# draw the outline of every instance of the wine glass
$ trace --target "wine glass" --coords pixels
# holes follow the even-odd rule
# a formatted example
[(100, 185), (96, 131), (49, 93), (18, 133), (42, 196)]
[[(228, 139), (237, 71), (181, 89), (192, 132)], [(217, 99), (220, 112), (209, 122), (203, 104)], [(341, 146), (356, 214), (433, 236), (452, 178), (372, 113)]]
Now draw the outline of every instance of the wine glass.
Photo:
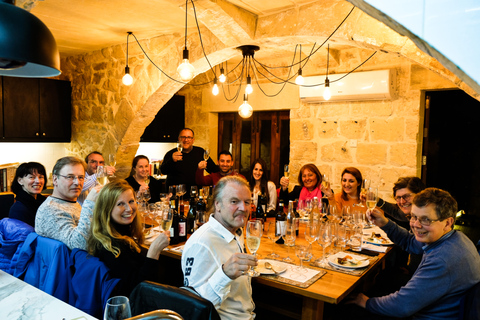
[(290, 247), (294, 246), (295, 245), (296, 235), (296, 219), (291, 220), (293, 221), (286, 221), (285, 224), (285, 232), (282, 236), (284, 240), (284, 242), (287, 247), (287, 257), (283, 259), (283, 261), (291, 263), (293, 262), (293, 260), (290, 256)]
[(284, 167), (284, 176), (287, 178), (289, 178), (290, 169), (289, 164), (285, 164)]
[[(301, 272), (301, 273), (305, 273), (308, 271), (303, 265), (303, 260), (306, 260), (310, 255), (310, 247), (305, 245), (297, 245), (295, 248), (295, 252), (300, 261), (300, 266), (297, 270)], [(300, 275), (296, 275), (295, 278), (306, 278), (306, 276), (301, 274)]]
[(322, 258), (315, 261), (315, 265), (318, 266), (325, 267), (327, 263), (325, 251), (326, 247), (330, 246), (332, 242), (332, 238), (331, 227), (330, 223), (326, 222), (324, 223), (320, 223), (318, 229), (318, 233), (317, 242), (322, 248)]
[[(323, 174), (322, 177), (322, 187), (325, 189), (329, 188), (330, 185), (328, 176), (327, 174)], [(323, 194), (322, 198), (327, 198), (327, 197), (325, 193), (326, 192), (322, 192)]]
[(145, 189), (143, 192), (143, 200), (144, 202), (148, 202), (151, 198), (151, 196), (150, 189)]
[(162, 217), (161, 224), (161, 228), (162, 232), (169, 231), (171, 227), (173, 219), (173, 211), (169, 210), (168, 205), (165, 205), (162, 212), (161, 219)]
[(179, 198), (180, 196), (179, 205), (183, 205), (183, 196), (186, 192), (186, 188), (185, 184), (178, 184), (176, 188), (176, 194)]
[(157, 208), (156, 204), (151, 203), (153, 204), (148, 204), (146, 214), (146, 216), (150, 219), (150, 223), (149, 223), (151, 226), (147, 235), (153, 235), (154, 233), (154, 225)]
[(209, 148), (205, 148), (204, 151), (203, 157), (206, 162), (209, 158), (210, 156), (210, 150)]
[(106, 170), (104, 166), (99, 166), (97, 167), (96, 178), (97, 181), (100, 185), (104, 185), (108, 183), (108, 179)]
[[(307, 222), (305, 228), (305, 238), (306, 240), (309, 244), (310, 248), (311, 248), (313, 244), (317, 239), (318, 235), (318, 231), (319, 221), (315, 220), (313, 220)], [(311, 260), (313, 258), (314, 258), (312, 254)]]
[(196, 198), (196, 197), (198, 193), (198, 187), (196, 186), (191, 186), (190, 195), (191, 198), (193, 198), (191, 199)]
[[(115, 167), (116, 163), (116, 161), (115, 154), (109, 154), (109, 164), (111, 167)], [(111, 178), (112, 177), (116, 177), (115, 174), (112, 174)]]
[(105, 307), (104, 316), (103, 320), (121, 320), (126, 319), (131, 317), (131, 311), (128, 297), (122, 296), (114, 296), (116, 297), (109, 298)]
[(183, 152), (183, 145), (181, 141), (178, 141), (177, 144), (177, 151), (179, 152)]
[(360, 203), (355, 206), (364, 207), (365, 207), (362, 202), (365, 201), (367, 193), (367, 190), (370, 188), (371, 180), (367, 179), (363, 179), (362, 182), (360, 196)]
[[(248, 248), (251, 253), (255, 256), (258, 249), (260, 245), (262, 233), (263, 226), (260, 220), (252, 220), (247, 222), (246, 235), (246, 243)], [(248, 271), (248, 275), (252, 277), (256, 277), (261, 274), (252, 267)]]
[(160, 196), (160, 201), (163, 203), (168, 202), (168, 194), (166, 193), (160, 193), (159, 198)]
[(272, 241), (272, 251), (268, 256), (267, 254), (267, 258), (275, 259), (279, 257), (279, 255), (274, 252), (275, 242), (281, 237), (282, 233), (282, 227), (283, 223), (280, 221), (274, 222), (272, 221), (267, 224), (266, 225), (266, 230), (268, 239)]
[(347, 242), (349, 238), (349, 229), (347, 225), (345, 224), (338, 224), (336, 229), (337, 233), (336, 235), (337, 239), (337, 244), (340, 245), (341, 249), (341, 251), (345, 251), (345, 249)]
[[(371, 187), (367, 189), (366, 196), (366, 202), (367, 208), (371, 211), (373, 211), (375, 208), (377, 204), (379, 198), (378, 197), (378, 189), (376, 188)], [(368, 225), (372, 226), (372, 223), (369, 219), (368, 221)]]

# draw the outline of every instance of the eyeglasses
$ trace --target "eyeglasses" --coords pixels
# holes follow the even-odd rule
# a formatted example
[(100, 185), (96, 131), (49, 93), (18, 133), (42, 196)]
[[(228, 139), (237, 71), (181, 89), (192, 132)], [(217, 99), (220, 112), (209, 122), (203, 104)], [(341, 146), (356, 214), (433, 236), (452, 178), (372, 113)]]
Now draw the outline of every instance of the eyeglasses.
[(85, 177), (80, 175), (79, 176), (71, 175), (64, 176), (64, 175), (57, 174), (57, 176), (59, 176), (65, 178), (67, 181), (72, 182), (76, 179), (80, 182), (83, 182), (85, 179)]
[(416, 222), (418, 220), (421, 225), (426, 226), (430, 226), (432, 222), (441, 221), (441, 219), (438, 219), (434, 220), (424, 217), (420, 218), (416, 217), (418, 216), (412, 215), (410, 219), (411, 222)]
[(192, 140), (195, 138), (192, 136), (180, 136), (178, 137), (182, 140)]
[(402, 195), (404, 196), (399, 196), (395, 197), (396, 202), (400, 202), (401, 199), (405, 200), (403, 201), (407, 201), (414, 195), (411, 193), (407, 194)]

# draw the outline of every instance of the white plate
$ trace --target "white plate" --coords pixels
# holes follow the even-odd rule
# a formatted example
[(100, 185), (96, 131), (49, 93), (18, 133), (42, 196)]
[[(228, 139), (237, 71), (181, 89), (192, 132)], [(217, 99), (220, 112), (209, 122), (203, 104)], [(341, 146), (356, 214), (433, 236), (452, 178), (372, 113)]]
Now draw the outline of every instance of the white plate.
[(275, 272), (274, 272), (270, 269), (265, 268), (265, 262), (267, 261), (271, 264), (273, 268), (277, 273), (277, 274), (285, 272), (287, 268), (286, 266), (277, 262), (273, 260), (258, 260), (258, 264), (255, 268), (255, 270), (262, 274), (275, 274)]
[[(349, 269), (354, 269), (363, 268), (369, 265), (369, 260), (362, 260), (366, 257), (356, 255), (351, 253), (339, 252), (338, 253), (330, 256), (328, 258), (329, 263), (337, 267)], [(350, 256), (354, 259), (363, 261), (359, 261), (358, 265), (343, 265), (338, 263), (338, 258), (343, 258), (348, 255)]]
[(364, 239), (365, 242), (370, 244), (384, 246), (390, 246), (394, 244), (390, 239), (384, 237), (378, 238), (372, 238), (371, 235), (364, 235), (363, 239)]

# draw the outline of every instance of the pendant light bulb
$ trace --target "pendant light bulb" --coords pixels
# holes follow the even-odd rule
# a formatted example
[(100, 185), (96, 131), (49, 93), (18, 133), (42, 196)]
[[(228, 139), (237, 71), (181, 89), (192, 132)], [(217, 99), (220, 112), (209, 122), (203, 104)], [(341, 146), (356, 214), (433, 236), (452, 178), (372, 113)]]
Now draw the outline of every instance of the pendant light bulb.
[(331, 91), (329, 85), (329, 81), (328, 76), (325, 81), (325, 88), (323, 94), (324, 99), (328, 101), (329, 99), (330, 101), (331, 95)]
[(212, 89), (212, 93), (215, 97), (216, 96), (219, 94), (219, 88), (217, 82), (217, 78), (214, 79), (214, 84)]
[(177, 69), (177, 72), (180, 78), (183, 82), (188, 82), (194, 78), (195, 74), (195, 68), (190, 64), (189, 59), (189, 53), (187, 49), (184, 49), (183, 54), (183, 60), (182, 62)]
[(133, 78), (130, 74), (129, 72), (129, 68), (127, 65), (125, 68), (125, 74), (122, 79), (122, 83), (127, 86), (130, 86), (133, 82)]
[(304, 79), (302, 75), (302, 69), (300, 68), (298, 72), (298, 76), (296, 77), (295, 82), (298, 85), (303, 85), (304, 83)]
[(222, 83), (224, 83), (226, 81), (226, 77), (224, 73), (224, 69), (222, 68), (220, 68), (220, 75), (218, 80)]
[(241, 117), (243, 118), (247, 118), (251, 117), (253, 113), (253, 109), (251, 105), (249, 104), (248, 103), (247, 99), (247, 95), (245, 95), (243, 104), (238, 108), (238, 112)]
[(251, 77), (249, 76), (247, 76), (247, 83), (246, 87), (245, 92), (247, 95), (251, 94), (253, 92), (253, 88), (251, 84)]

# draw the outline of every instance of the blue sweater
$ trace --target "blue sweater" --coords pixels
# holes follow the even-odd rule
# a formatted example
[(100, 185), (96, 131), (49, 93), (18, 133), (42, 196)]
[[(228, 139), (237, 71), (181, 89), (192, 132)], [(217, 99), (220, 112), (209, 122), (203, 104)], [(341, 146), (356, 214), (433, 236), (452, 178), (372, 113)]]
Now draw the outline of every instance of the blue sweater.
[(419, 253), (423, 250), (422, 261), (410, 281), (398, 291), (387, 296), (371, 298), (367, 301), (366, 308), (371, 312), (383, 315), (397, 317), (405, 317), (413, 315), (413, 319), (458, 319), (459, 313), (460, 301), (468, 289), (480, 281), (480, 257), (473, 243), (461, 232), (453, 230), (434, 243), (422, 247), (422, 243), (416, 241), (415, 236), (391, 221), (382, 228), (394, 243), (411, 253)]

